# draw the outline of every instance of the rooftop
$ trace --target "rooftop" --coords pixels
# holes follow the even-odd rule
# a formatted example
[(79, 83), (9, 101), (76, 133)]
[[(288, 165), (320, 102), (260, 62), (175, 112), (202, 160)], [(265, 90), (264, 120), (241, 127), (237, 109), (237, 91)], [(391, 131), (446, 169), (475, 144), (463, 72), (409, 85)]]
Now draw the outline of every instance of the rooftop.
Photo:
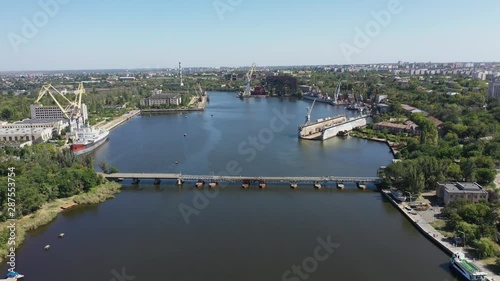
[(482, 186), (477, 183), (463, 182), (456, 182), (452, 183), (437, 183), (442, 186), (443, 186), (448, 193), (487, 193), (483, 188)]

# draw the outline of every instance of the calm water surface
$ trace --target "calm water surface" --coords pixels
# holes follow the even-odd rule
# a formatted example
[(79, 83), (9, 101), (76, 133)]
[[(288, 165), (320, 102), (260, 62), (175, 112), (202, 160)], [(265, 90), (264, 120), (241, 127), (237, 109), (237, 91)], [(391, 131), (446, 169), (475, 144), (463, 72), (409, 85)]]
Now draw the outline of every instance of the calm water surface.
[[(18, 269), (27, 276), (25, 280), (49, 281), (130, 280), (116, 277), (122, 271), (136, 280), (160, 281), (227, 280), (377, 280), (455, 280), (447, 268), (448, 257), (419, 233), (397, 210), (374, 191), (358, 191), (352, 183), (342, 192), (331, 186), (319, 191), (305, 185), (294, 191), (285, 186), (273, 186), (261, 191), (255, 186), (245, 191), (234, 185), (220, 188), (219, 192), (203, 195), (189, 183), (180, 189), (168, 182), (156, 188), (146, 181), (137, 186), (127, 185), (115, 199), (96, 206), (76, 208), (63, 213), (51, 224), (29, 233), (28, 238), (18, 252)], [(187, 174), (209, 174), (227, 170), (227, 163), (236, 163), (242, 175), (322, 176), (327, 175), (350, 176), (375, 176), (379, 166), (389, 164), (392, 158), (386, 145), (352, 138), (315, 142), (300, 141), (297, 137), (297, 126), (304, 121), (305, 108), (311, 104), (305, 101), (270, 99), (250, 99), (242, 101), (227, 93), (211, 93), (211, 102), (205, 112), (137, 117), (112, 132), (108, 142), (95, 151), (96, 161), (107, 161), (123, 172), (181, 172)], [(338, 245), (324, 261), (311, 262), (316, 248), (322, 244), (317, 239), (328, 240)], [(344, 109), (316, 103), (312, 119), (343, 113)], [(273, 111), (294, 115), (281, 123), (269, 124), (272, 118), (278, 116)], [(310, 272), (293, 273), (293, 265), (302, 266), (305, 260)], [(195, 211), (186, 219), (179, 209)], [(249, 143), (254, 136), (259, 142), (255, 147)], [(47, 243), (53, 245), (49, 251), (42, 250)], [(59, 232), (66, 232), (65, 238), (57, 239)], [(321, 249), (320, 255), (328, 253)]]

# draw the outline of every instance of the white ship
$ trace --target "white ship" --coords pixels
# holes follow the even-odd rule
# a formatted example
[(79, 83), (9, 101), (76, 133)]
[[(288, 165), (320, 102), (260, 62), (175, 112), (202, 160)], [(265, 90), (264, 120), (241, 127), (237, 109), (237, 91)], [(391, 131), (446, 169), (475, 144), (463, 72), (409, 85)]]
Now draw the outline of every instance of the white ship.
[(74, 136), (73, 143), (71, 146), (71, 150), (75, 155), (79, 155), (84, 154), (90, 152), (99, 146), (107, 140), (109, 133), (109, 131), (94, 127), (82, 127), (84, 128), (75, 129), (72, 133)]
[(461, 252), (457, 252), (451, 257), (450, 262), (450, 266), (463, 276), (466, 280), (473, 281), (486, 281), (487, 275), (485, 272), (483, 272), (475, 265), (469, 260), (465, 258), (465, 255)]

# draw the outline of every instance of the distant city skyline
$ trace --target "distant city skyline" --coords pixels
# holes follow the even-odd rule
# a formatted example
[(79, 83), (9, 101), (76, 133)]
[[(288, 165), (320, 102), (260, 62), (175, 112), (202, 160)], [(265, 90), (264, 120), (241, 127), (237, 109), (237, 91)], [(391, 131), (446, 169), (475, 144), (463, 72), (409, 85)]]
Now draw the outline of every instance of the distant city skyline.
[(428, 62), (442, 63), (465, 62), (479, 63), (500, 61), (500, 36), (495, 36), (499, 22), (497, 13), (500, 9), (500, 1), (486, 0), (481, 2), (444, 0), (439, 2), (402, 0), (313, 1), (215, 0), (172, 1), (104, 0), (29, 0), (23, 1), (5, 0), (0, 4), (5, 13), (0, 18), (0, 53), (2, 57), (0, 71), (29, 71), (176, 68), (180, 60), (184, 67), (234, 67), (249, 66), (254, 62), (259, 66), (328, 65), (395, 63), (399, 61), (423, 63)]

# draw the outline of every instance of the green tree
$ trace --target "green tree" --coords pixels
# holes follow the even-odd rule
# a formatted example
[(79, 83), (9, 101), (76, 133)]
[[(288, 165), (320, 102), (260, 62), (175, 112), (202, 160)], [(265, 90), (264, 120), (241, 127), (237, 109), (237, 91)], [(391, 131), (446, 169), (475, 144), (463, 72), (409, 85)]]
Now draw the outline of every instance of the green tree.
[(496, 243), (491, 240), (491, 239), (484, 237), (479, 239), (476, 243), (477, 250), (479, 251), (481, 258), (491, 257), (495, 255), (496, 253), (496, 247), (497, 247)]

